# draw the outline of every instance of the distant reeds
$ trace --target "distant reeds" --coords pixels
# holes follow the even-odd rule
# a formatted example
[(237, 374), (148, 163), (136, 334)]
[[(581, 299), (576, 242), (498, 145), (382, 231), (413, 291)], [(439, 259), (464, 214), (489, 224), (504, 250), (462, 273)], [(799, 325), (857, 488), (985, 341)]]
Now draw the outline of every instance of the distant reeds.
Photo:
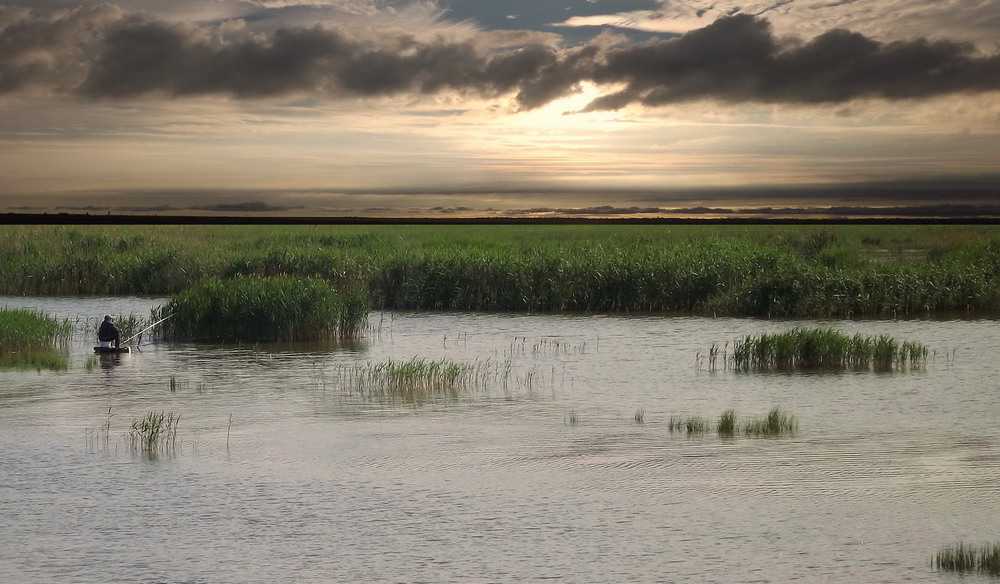
[(681, 313), (773, 317), (898, 317), (936, 313), (995, 314), (1000, 308), (1000, 292), (995, 275), (1000, 272), (1000, 232), (993, 227), (823, 226), (479, 226), (279, 226), (11, 226), (0, 233), (0, 294), (174, 294), (213, 279), (291, 277), (322, 280), (336, 289), (366, 290), (375, 308), (497, 311)]
[[(749, 335), (735, 341), (732, 345), (727, 364), (737, 370), (752, 371), (809, 369), (814, 370), (833, 370), (866, 369), (887, 370), (904, 367), (919, 367), (926, 362), (929, 350), (922, 344), (910, 341), (900, 342), (886, 335), (866, 336), (859, 334), (849, 335), (827, 328), (797, 328), (786, 332)], [(714, 344), (709, 354), (717, 354), (720, 349)], [(714, 357), (710, 365), (715, 366)]]
[(73, 327), (69, 321), (57, 319), (39, 312), (25, 309), (13, 309), (0, 307), (0, 367), (19, 369), (66, 369), (68, 365), (67, 357), (56, 349), (69, 340)]
[(932, 557), (932, 564), (936, 570), (959, 572), (975, 572), (987, 574), (991, 576), (1000, 576), (1000, 543), (994, 543), (979, 545), (975, 545), (964, 543), (959, 544), (941, 549)]
[[(741, 435), (756, 437), (776, 437), (794, 434), (798, 429), (798, 422), (794, 416), (786, 412), (779, 407), (774, 407), (762, 418), (739, 419), (735, 410), (729, 409), (722, 413), (715, 424), (714, 429), (719, 436), (726, 438)], [(671, 433), (684, 433), (688, 435), (699, 435), (708, 433), (713, 430), (712, 420), (697, 416), (671, 416), (667, 426)]]
[(337, 292), (327, 283), (319, 279), (280, 276), (267, 278), (238, 278), (230, 280), (212, 280), (193, 286), (174, 296), (161, 309), (162, 316), (173, 315), (163, 325), (163, 335), (170, 339), (212, 339), (242, 342), (276, 342), (321, 340), (356, 337), (366, 324), (369, 307), (367, 296), (359, 291)]
[(173, 452), (176, 447), (177, 428), (181, 417), (172, 413), (156, 412), (151, 411), (142, 418), (133, 421), (127, 436), (130, 448), (135, 451), (145, 453), (151, 456)]

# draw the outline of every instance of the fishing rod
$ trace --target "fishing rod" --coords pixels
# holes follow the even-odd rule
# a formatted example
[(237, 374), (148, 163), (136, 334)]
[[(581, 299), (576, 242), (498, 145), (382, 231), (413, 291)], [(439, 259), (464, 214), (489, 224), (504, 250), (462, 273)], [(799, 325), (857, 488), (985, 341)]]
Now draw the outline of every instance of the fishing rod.
[(165, 321), (173, 316), (173, 314), (170, 314), (145, 328), (140, 331), (122, 342), (124, 344), (139, 336), (146, 331)]

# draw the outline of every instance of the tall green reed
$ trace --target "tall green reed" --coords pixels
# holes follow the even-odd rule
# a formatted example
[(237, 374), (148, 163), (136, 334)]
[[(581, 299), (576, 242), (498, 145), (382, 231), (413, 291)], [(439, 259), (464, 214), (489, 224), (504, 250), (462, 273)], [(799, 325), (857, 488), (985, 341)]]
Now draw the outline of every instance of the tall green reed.
[(212, 280), (193, 286), (174, 296), (160, 311), (163, 316), (172, 315), (163, 325), (163, 336), (173, 339), (213, 339), (242, 342), (273, 342), (319, 340), (356, 337), (366, 325), (369, 305), (365, 293), (357, 291), (335, 292), (326, 282), (316, 279), (281, 276), (268, 278), (239, 278), (232, 280)]
[(177, 428), (181, 417), (172, 413), (156, 412), (151, 411), (143, 417), (133, 421), (127, 436), (130, 448), (135, 451), (141, 452), (151, 456), (175, 452), (176, 446)]
[(975, 545), (962, 542), (953, 546), (942, 548), (932, 558), (932, 564), (936, 570), (956, 572), (976, 572), (983, 573), (993, 576), (1000, 576), (1000, 543), (995, 543)]
[[(827, 328), (808, 328), (798, 327), (789, 331), (748, 335), (733, 342), (727, 364), (735, 369), (745, 371), (811, 369), (840, 370), (873, 368), (879, 370), (888, 370), (894, 368), (923, 366), (930, 350), (920, 343), (912, 341), (899, 342), (887, 335), (865, 336), (860, 334), (850, 335)], [(710, 352), (718, 352), (718, 347), (714, 345)]]

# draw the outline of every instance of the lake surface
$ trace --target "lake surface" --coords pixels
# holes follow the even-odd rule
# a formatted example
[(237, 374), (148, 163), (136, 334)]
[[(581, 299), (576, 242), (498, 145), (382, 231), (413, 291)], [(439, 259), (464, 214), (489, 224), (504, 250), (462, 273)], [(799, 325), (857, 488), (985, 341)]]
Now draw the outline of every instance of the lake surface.
[[(156, 298), (0, 298), (0, 305), (32, 307), (78, 323), (67, 372), (0, 371), (0, 582), (148, 583), (345, 582), (990, 582), (996, 579), (935, 572), (929, 563), (936, 550), (962, 541), (981, 543), (1000, 541), (1000, 402), (997, 398), (1000, 332), (995, 320), (774, 321), (749, 319), (411, 313), (372, 313), (370, 334), (352, 345), (225, 346), (187, 342), (147, 344), (131, 355), (96, 358), (90, 330), (105, 313), (148, 316)], [(791, 374), (744, 373), (707, 366), (707, 349), (745, 335), (786, 330), (800, 324), (923, 342), (933, 351), (925, 368), (907, 371)], [(416, 403), (373, 397), (350, 385), (355, 366), (416, 358), (478, 364), (505, 372), (458, 396)], [(742, 417), (761, 416), (776, 405), (797, 416), (799, 432), (773, 439), (671, 433), (670, 416), (716, 417), (730, 407)], [(152, 411), (180, 415), (174, 449), (152, 456), (132, 449), (126, 435), (132, 422)]]

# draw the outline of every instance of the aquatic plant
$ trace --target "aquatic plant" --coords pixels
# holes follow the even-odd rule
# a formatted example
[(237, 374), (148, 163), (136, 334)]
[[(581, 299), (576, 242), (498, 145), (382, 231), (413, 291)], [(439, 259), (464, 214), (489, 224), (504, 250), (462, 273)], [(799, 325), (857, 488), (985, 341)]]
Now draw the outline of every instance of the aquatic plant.
[(638, 424), (643, 424), (645, 421), (645, 410), (642, 408), (638, 408), (633, 417), (633, 421)]
[(885, 335), (875, 337), (856, 334), (852, 336), (827, 328), (799, 328), (784, 332), (748, 335), (733, 342), (728, 363), (735, 369), (747, 371), (813, 369), (839, 370), (872, 368), (883, 370), (905, 366), (918, 367), (926, 362), (929, 350), (922, 344), (911, 341), (901, 343)]
[(181, 416), (172, 413), (156, 412), (151, 411), (144, 417), (133, 421), (127, 436), (131, 449), (152, 455), (174, 451), (176, 444), (177, 427)]
[(338, 290), (365, 289), (377, 309), (410, 309), (693, 313), (737, 316), (896, 317), (934, 313), (994, 314), (1000, 307), (1000, 287), (995, 284), (1000, 268), (1000, 231), (993, 226), (667, 226), (619, 225), (553, 226), (408, 226), (12, 226), (0, 233), (0, 294), (174, 294), (212, 279), (291, 277), (322, 280)]
[(476, 364), (460, 363), (443, 359), (437, 361), (414, 358), (409, 360), (390, 360), (341, 367), (337, 373), (344, 386), (365, 396), (420, 402), (435, 398), (455, 398), (465, 391), (482, 386), (484, 377), (484, 367), (489, 365), (483, 361)]
[(174, 296), (161, 309), (161, 315), (173, 315), (163, 325), (163, 335), (170, 339), (213, 339), (242, 342), (267, 342), (320, 340), (356, 337), (367, 323), (368, 303), (365, 293), (357, 291), (335, 292), (326, 282), (316, 279), (281, 276), (269, 278), (239, 278), (231, 280), (212, 280), (193, 286)]
[(795, 417), (785, 412), (779, 406), (771, 409), (767, 415), (763, 418), (757, 419), (752, 419), (744, 423), (741, 428), (742, 433), (749, 435), (760, 437), (774, 437), (794, 433), (799, 426)]
[(720, 416), (717, 427), (718, 435), (725, 437), (734, 436), (737, 431), (737, 418), (735, 410), (729, 409), (724, 412)]
[(48, 348), (67, 341), (72, 331), (72, 325), (66, 320), (60, 320), (37, 311), (17, 308), (13, 309), (4, 307), (0, 311), (0, 353), (26, 349)]
[(936, 570), (959, 572), (979, 572), (994, 576), (1000, 576), (1000, 543), (995, 543), (975, 545), (962, 542), (955, 545), (941, 549), (932, 557), (932, 564)]
[(72, 324), (66, 320), (59, 320), (40, 312), (23, 309), (0, 308), (0, 368), (21, 369), (37, 369), (64, 370), (68, 368), (68, 360), (65, 354), (56, 349), (68, 340), (72, 331)]
[(671, 416), (668, 423), (668, 428), (670, 432), (684, 432), (690, 435), (707, 433), (710, 427), (710, 422), (706, 419), (695, 416), (679, 417)]
[[(740, 420), (734, 409), (728, 409), (721, 414), (714, 425), (714, 429), (720, 437), (727, 438), (734, 437), (739, 434), (756, 437), (773, 437), (793, 434), (798, 430), (798, 423), (796, 418), (779, 407), (774, 407), (765, 417)], [(713, 430), (713, 425), (710, 420), (696, 416), (671, 416), (668, 423), (668, 430), (672, 432), (685, 433), (689, 435), (705, 434)]]

